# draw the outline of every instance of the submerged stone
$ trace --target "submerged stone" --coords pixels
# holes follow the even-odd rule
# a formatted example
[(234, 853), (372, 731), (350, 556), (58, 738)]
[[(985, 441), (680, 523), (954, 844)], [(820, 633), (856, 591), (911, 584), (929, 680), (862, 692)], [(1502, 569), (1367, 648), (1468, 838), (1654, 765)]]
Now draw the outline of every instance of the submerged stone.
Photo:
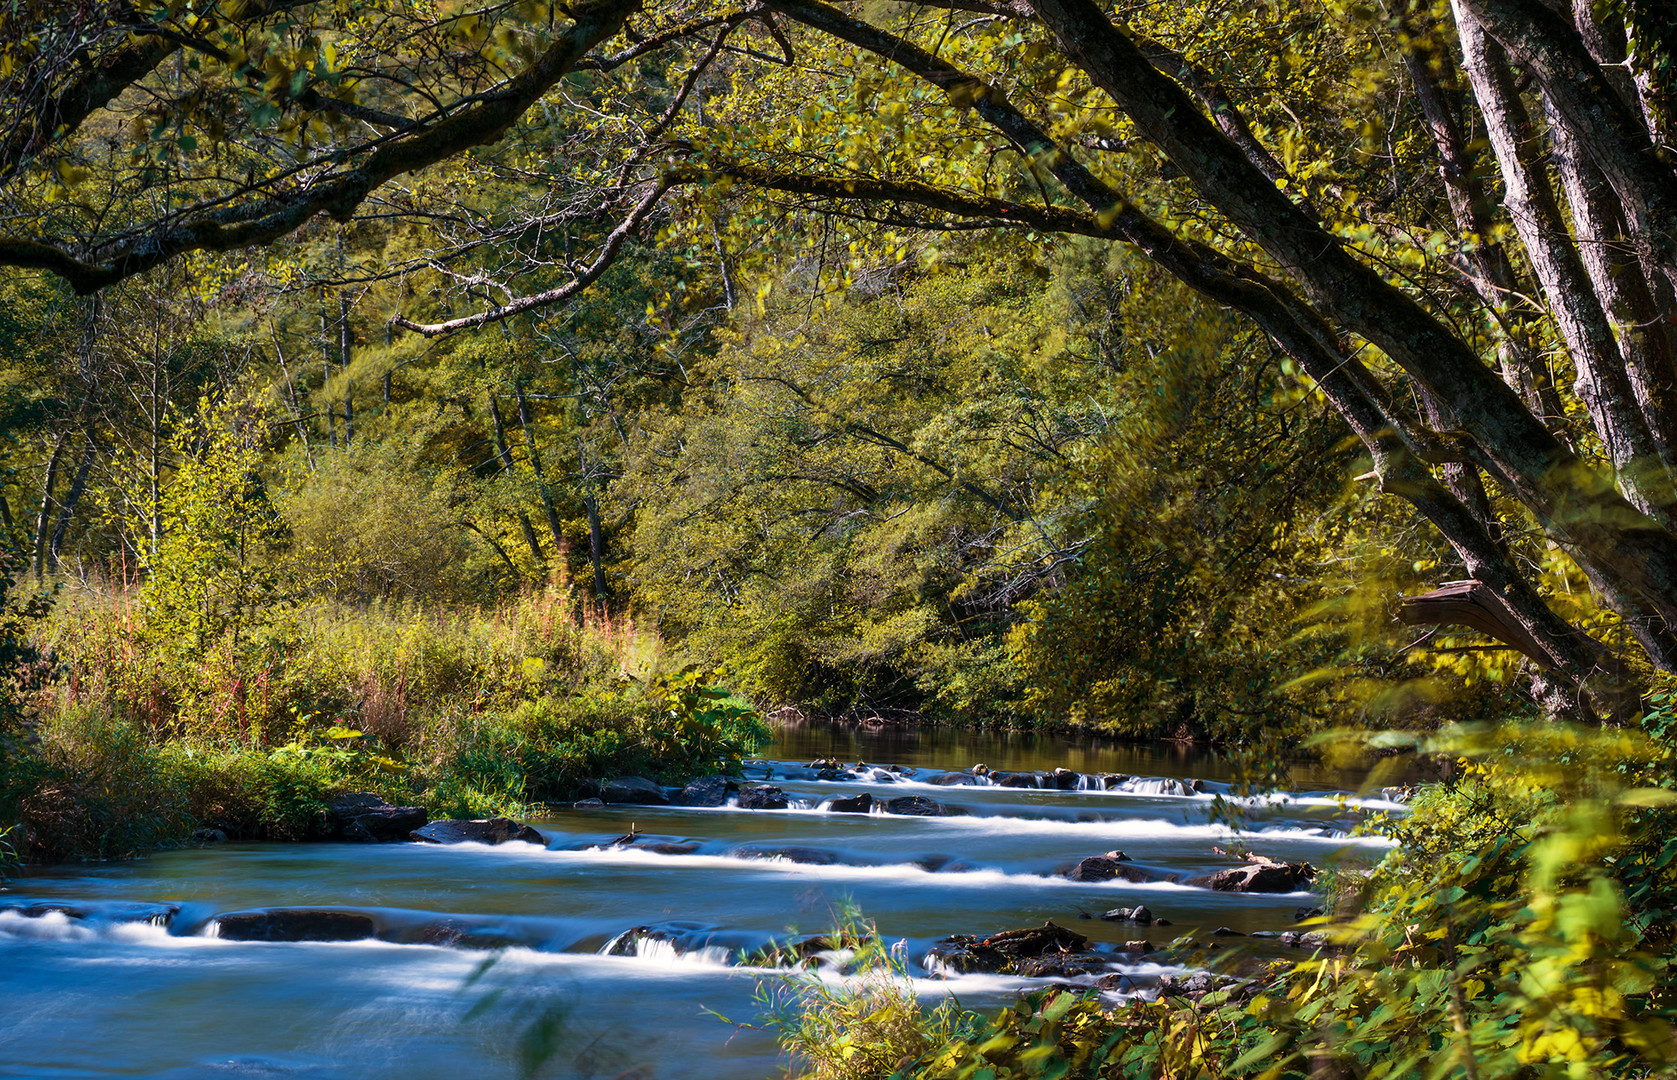
[(344, 911), (309, 909), (279, 909), (264, 911), (220, 915), (214, 920), (215, 936), (228, 940), (244, 941), (293, 942), (311, 941), (334, 942), (361, 940), (374, 937), (377, 931), (376, 922), (367, 915)]
[(496, 845), (512, 841), (528, 842), (545, 846), (546, 840), (539, 831), (527, 825), (504, 818), (470, 820), (444, 819), (433, 821), (410, 833), (410, 837), (417, 841), (441, 844), (454, 844), (472, 842)]
[(671, 800), (661, 787), (650, 780), (640, 776), (626, 776), (617, 778), (607, 783), (602, 790), (601, 797), (604, 802), (611, 805), (666, 805)]
[(886, 801), (884, 807), (888, 814), (907, 816), (946, 816), (948, 812), (946, 807), (932, 799), (922, 796), (901, 796)]

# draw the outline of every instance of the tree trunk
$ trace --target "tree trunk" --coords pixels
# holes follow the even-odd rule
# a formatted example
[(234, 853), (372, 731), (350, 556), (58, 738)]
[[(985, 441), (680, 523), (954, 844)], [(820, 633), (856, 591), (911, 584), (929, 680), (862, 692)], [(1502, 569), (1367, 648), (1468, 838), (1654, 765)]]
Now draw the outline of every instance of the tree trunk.
[(42, 495), (35, 523), (33, 553), (33, 571), (37, 581), (43, 580), (46, 572), (47, 552), (49, 540), (49, 528), (52, 522), (52, 511), (55, 504), (53, 493), (56, 486), (64, 449), (69, 437), (61, 433), (55, 442), (44, 471)]
[(507, 438), (504, 420), (498, 405), (496, 394), (492, 387), (487, 395), (497, 454), (501, 464), (502, 471), (510, 475), (513, 469), (513, 462)]
[(290, 372), (271, 320), (269, 326), (270, 337), (275, 349), (275, 354), (285, 379), (287, 395), (292, 414), (292, 420), (295, 432), (304, 452), (307, 465), (311, 474), (316, 471), (316, 464), (300, 408), (295, 381)]
[(96, 458), (98, 445), (90, 434), (85, 449), (70, 488), (62, 502), (61, 506), (48, 548), (47, 557), (50, 570), (58, 569), (62, 547), (74, 512), (85, 490), (91, 468)]
[[(351, 366), (353, 345), (349, 315), (349, 302), (341, 288), (337, 292), (338, 319), (337, 328), (339, 370), (347, 374)], [(347, 449), (354, 435), (354, 391), (353, 380), (346, 379), (344, 403), (344, 445)], [(342, 235), (339, 231), (339, 259), (341, 268), (342, 256)]]
[(335, 423), (335, 407), (329, 393), (332, 365), (335, 347), (325, 300), (323, 294), (320, 315), (320, 332), (321, 338), (323, 379), (321, 395), (324, 405), (329, 447), (337, 448), (337, 441)]
[[(556, 552), (561, 560), (565, 549), (562, 530), (545, 476), (535, 436), (530, 423), (527, 399), (522, 387), (522, 380), (515, 380), (514, 385), (520, 424), (525, 439), (527, 452), (532, 470), (537, 482)], [(562, 565), (560, 573), (565, 573)]]
[(1600, 300), (1568, 232), (1539, 157), (1528, 116), (1499, 47), (1489, 40), (1464, 7), (1465, 0), (1455, 0), (1464, 63), (1504, 179), (1505, 204), (1576, 367), (1575, 392), (1587, 409), (1626, 497), (1639, 509), (1667, 527), (1675, 520), (1671, 484), (1662, 483), (1664, 468), (1625, 374), (1624, 360)]
[(1647, 123), (1621, 100), (1572, 23), (1537, 0), (1454, 0), (1458, 13), (1458, 28), (1475, 21), (1536, 79), (1617, 194), (1627, 223), (1629, 237), (1650, 277), (1662, 274), (1677, 287), (1677, 177), (1650, 140)]
[(1669, 489), (1677, 475), (1677, 368), (1671, 337), (1641, 264), (1618, 253), (1627, 249), (1623, 219), (1611, 190), (1575, 135), (1549, 102), (1549, 129), (1555, 164), (1561, 178), (1575, 225), (1583, 265), (1593, 284), (1605, 315), (1615, 329), (1631, 391), (1650, 433), (1665, 475), (1661, 478)]
[[(1490, 308), (1509, 311), (1512, 317), (1502, 322), (1511, 335), (1498, 352), (1503, 379), (1520, 393), (1528, 408), (1558, 435), (1565, 432), (1564, 409), (1553, 384), (1548, 364), (1526, 333), (1517, 341), (1512, 333), (1525, 323), (1536, 324), (1543, 316), (1525, 296), (1505, 249), (1491, 227), (1493, 207), (1478, 174), (1477, 162), (1457, 121), (1462, 108), (1454, 68), (1447, 51), (1422, 44), (1428, 36), (1418, 32), (1405, 60), (1417, 98), (1440, 155), (1440, 174), (1458, 231), (1481, 238), (1469, 254), (1474, 273), (1473, 286)], [(1442, 420), (1429, 417), (1429, 422), (1438, 425)]]
[(589, 529), (594, 604), (597, 612), (604, 615), (607, 595), (602, 563), (603, 553), (603, 538), (597, 500), (592, 492), (584, 495), (584, 501)]

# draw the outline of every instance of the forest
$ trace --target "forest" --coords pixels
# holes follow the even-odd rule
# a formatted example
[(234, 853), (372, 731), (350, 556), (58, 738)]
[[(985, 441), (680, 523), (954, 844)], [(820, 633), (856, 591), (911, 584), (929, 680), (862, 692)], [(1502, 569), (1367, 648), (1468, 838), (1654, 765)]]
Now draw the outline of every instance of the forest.
[[(845, 928), (847, 978), (760, 990), (789, 1075), (821, 1077), (1651, 1077), (1677, 1071), (1677, 338), (1677, 13), (1660, 0), (917, 0), (15, 0), (0, 9), (0, 888), (0, 954), (10, 940), (4, 894), (86, 862), (332, 838), (332, 799), (365, 791), (440, 819), (545, 819), (631, 775), (671, 787), (780, 761), (787, 731), (970, 732), (986, 746), (1189, 745), (1227, 771), (1203, 813), (1262, 858), (1267, 795), (1301, 797), (1300, 767), (1352, 778), (1334, 835), (1383, 845), (1369, 862), (1312, 867), (1314, 952), (1214, 955), (1178, 936), (1170, 962), (1214, 982), (1122, 997), (1040, 980), (988, 1005), (928, 993), (859, 892)], [(524, 1032), (522, 1070), (561, 1069), (569, 1046), (549, 1017)], [(0, 1074), (43, 1066), (0, 1041)]]

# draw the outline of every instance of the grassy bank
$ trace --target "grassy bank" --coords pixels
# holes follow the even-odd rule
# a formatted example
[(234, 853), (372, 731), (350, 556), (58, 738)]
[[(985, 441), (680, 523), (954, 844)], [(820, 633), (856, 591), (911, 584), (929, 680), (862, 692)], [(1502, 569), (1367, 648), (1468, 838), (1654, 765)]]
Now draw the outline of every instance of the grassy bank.
[(301, 840), (326, 834), (325, 798), (342, 791), (376, 791), (394, 802), (424, 806), (434, 816), (520, 815), (538, 803), (578, 798), (599, 778), (638, 773), (671, 781), (732, 766), (767, 735), (754, 711), (714, 687), (711, 673), (662, 673), (656, 639), (625, 621), (589, 618), (562, 589), (528, 593), (491, 609), (326, 603), (289, 610), (203, 643), (160, 637), (141, 597), (123, 589), (65, 588), (47, 617), (27, 622), (16, 730), (0, 763), (0, 827), (16, 824), (10, 843), (24, 859), (113, 858), (189, 841), (196, 830), (214, 828), (236, 839)]

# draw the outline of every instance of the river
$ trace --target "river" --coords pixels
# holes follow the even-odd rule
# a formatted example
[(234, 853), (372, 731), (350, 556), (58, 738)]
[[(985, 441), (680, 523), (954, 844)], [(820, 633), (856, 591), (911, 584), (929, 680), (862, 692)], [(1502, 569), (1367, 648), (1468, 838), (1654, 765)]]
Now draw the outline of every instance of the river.
[[(1236, 864), (1212, 850), (1234, 835), (1213, 814), (1230, 774), (1225, 762), (1189, 749), (963, 732), (805, 726), (783, 730), (750, 777), (769, 775), (793, 800), (788, 810), (658, 807), (563, 810), (533, 822), (547, 842), (486, 845), (228, 844), (119, 863), (67, 865), (36, 871), (0, 893), (0, 1077), (467, 1079), (518, 1076), (520, 1036), (543, 1018), (556, 1048), (543, 1076), (754, 1080), (784, 1073), (772, 1034), (723, 1022), (757, 1020), (756, 988), (775, 973), (740, 964), (740, 955), (777, 938), (829, 929), (840, 911), (855, 906), (908, 958), (922, 994), (954, 993), (970, 1007), (1000, 1004), (1042, 982), (991, 974), (947, 975), (923, 959), (934, 940), (953, 933), (987, 934), (1052, 920), (1103, 947), (1144, 937), (1157, 946), (1222, 927), (1241, 932), (1288, 930), (1311, 894), (1228, 894), (1171, 882), (1072, 882), (1059, 873), (1082, 858), (1117, 848), (1158, 877), (1207, 873)], [(1333, 774), (1301, 768), (1294, 793), (1251, 805), (1241, 838), (1253, 850), (1278, 858), (1367, 866), (1385, 850), (1382, 841), (1345, 835), (1364, 810), (1397, 807), (1333, 795)], [(307, 908), (370, 921), (378, 936), (352, 941), (238, 941), (220, 937), (218, 918), (239, 912)], [(1075, 770), (1080, 790), (929, 784), (931, 777), (981, 762), (997, 770)], [(923, 795), (947, 806), (950, 817), (829, 813), (826, 801), (867, 791), (879, 797)], [(1160, 975), (1184, 970), (1182, 957), (1112, 954), (1111, 970), (1130, 976), (1112, 996), (1145, 991)], [(827, 756), (907, 770), (865, 769), (850, 781), (819, 780), (807, 764)], [(1171, 925), (1140, 926), (1087, 917), (1140, 903)], [(638, 846), (611, 845), (632, 829)]]

